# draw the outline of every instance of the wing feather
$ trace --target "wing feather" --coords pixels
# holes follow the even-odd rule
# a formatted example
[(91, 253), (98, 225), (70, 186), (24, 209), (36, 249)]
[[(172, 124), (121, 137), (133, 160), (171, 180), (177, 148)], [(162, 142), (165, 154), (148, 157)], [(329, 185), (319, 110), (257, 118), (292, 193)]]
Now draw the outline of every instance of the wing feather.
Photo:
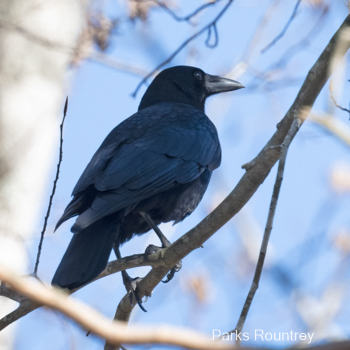
[(140, 201), (158, 193), (172, 188), (179, 183), (187, 183), (196, 179), (208, 167), (211, 171), (220, 165), (221, 153), (220, 145), (215, 127), (204, 113), (188, 105), (169, 103), (164, 103), (149, 107), (138, 112), (116, 127), (107, 137), (91, 160), (74, 189), (73, 194), (78, 194), (92, 184), (99, 191), (90, 208), (80, 215), (76, 222), (77, 230), (82, 229), (101, 218), (126, 207), (136, 204)]

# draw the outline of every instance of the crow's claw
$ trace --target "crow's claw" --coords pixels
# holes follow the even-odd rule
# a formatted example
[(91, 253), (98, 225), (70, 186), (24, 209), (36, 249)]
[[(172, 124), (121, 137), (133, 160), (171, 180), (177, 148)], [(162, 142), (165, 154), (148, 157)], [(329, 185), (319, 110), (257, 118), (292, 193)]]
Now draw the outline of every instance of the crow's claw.
[[(163, 283), (167, 283), (172, 280), (176, 272), (178, 272), (182, 267), (182, 261), (180, 261), (171, 269), (167, 276), (166, 280), (162, 281)], [(158, 247), (154, 245), (150, 244), (147, 248), (146, 247), (145, 254), (148, 255), (159, 251), (165, 248)]]
[(167, 279), (161, 282), (166, 283), (167, 283), (172, 280), (176, 272), (178, 272), (182, 267), (182, 261), (181, 261), (177, 263), (170, 271), (167, 276)]
[(141, 309), (145, 312), (147, 312), (147, 311), (142, 305), (142, 300), (138, 293), (137, 288), (137, 284), (143, 279), (138, 277), (134, 278), (131, 278), (124, 270), (123, 273), (123, 282), (128, 294), (131, 305), (134, 306), (134, 298)]

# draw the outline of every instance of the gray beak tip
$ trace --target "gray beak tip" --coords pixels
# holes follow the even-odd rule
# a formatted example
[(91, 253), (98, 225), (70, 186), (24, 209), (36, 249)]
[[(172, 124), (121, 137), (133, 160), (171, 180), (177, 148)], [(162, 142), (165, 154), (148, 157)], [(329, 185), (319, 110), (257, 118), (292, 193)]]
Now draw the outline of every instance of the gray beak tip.
[(232, 91), (244, 88), (246, 87), (237, 81), (231, 80), (228, 81), (230, 81), (229, 85), (232, 87)]
[(206, 76), (206, 87), (209, 94), (213, 94), (232, 91), (240, 89), (245, 88), (245, 86), (238, 82), (227, 78), (223, 78), (218, 76), (212, 76), (208, 74)]

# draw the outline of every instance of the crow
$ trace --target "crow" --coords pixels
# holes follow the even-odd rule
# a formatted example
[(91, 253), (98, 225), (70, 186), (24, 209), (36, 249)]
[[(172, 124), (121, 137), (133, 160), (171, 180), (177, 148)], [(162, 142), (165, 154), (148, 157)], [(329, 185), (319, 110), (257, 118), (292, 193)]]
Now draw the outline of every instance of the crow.
[[(65, 221), (73, 217), (78, 216), (71, 230), (74, 234), (52, 280), (52, 284), (62, 288), (75, 289), (93, 280), (105, 269), (113, 247), (118, 258), (120, 258), (119, 247), (136, 235), (141, 235), (152, 229), (156, 232), (162, 242), (162, 248), (167, 247), (170, 243), (158, 228), (159, 224), (171, 221), (175, 224), (183, 220), (194, 211), (200, 202), (207, 188), (213, 170), (219, 167), (221, 160), (221, 148), (216, 128), (204, 112), (206, 98), (215, 94), (240, 89), (245, 87), (236, 81), (207, 74), (199, 68), (184, 66), (178, 66), (166, 69), (159, 73), (147, 89), (141, 100), (137, 113), (123, 121), (111, 131), (94, 155), (81, 176), (72, 192), (73, 198), (57, 223), (55, 230)], [(136, 293), (135, 281), (123, 270), (122, 275), (124, 284), (128, 292), (133, 294), (143, 310), (140, 299)], [(177, 264), (168, 275), (169, 280), (181, 266)]]

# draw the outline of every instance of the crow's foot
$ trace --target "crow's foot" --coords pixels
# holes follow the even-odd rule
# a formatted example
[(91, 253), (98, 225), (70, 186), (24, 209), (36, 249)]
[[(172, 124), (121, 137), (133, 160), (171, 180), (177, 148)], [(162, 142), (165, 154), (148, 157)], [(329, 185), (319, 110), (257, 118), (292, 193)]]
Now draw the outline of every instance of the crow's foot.
[(181, 261), (177, 263), (170, 271), (167, 276), (167, 279), (161, 282), (166, 283), (167, 283), (172, 280), (176, 272), (180, 271), (180, 270), (182, 267), (182, 261)]
[[(167, 276), (167, 279), (161, 282), (166, 283), (167, 283), (171, 280), (172, 280), (176, 272), (178, 272), (182, 267), (182, 261), (180, 261), (170, 270)], [(148, 255), (159, 251), (165, 248), (158, 247), (154, 245), (150, 245), (146, 248), (145, 253), (147, 255)]]
[(142, 301), (141, 296), (140, 298), (137, 288), (137, 284), (143, 279), (138, 277), (134, 278), (131, 278), (126, 271), (122, 271), (122, 273), (123, 283), (128, 293), (131, 305), (134, 306), (134, 297), (138, 304), (141, 309), (145, 312), (147, 312), (147, 311), (142, 305)]

